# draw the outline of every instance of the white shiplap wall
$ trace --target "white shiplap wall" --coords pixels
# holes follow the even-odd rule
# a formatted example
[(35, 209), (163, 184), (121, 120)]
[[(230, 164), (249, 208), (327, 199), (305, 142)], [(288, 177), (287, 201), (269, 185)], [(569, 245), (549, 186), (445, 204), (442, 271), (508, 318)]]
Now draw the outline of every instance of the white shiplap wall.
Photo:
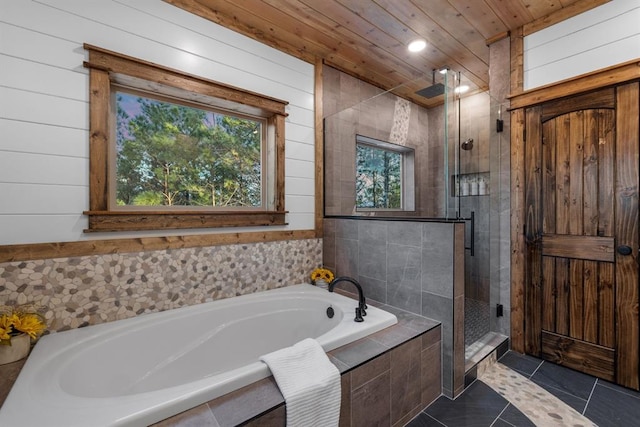
[(222, 232), (227, 230), (201, 230), (172, 232), (83, 234), (88, 222), (81, 212), (88, 209), (88, 71), (81, 66), (86, 57), (82, 44), (87, 43), (259, 93), (288, 101), (286, 127), (286, 191), (285, 200), (289, 225), (278, 229), (314, 229), (314, 66), (158, 0), (56, 0), (20, 1), (0, 0), (0, 245), (108, 238), (213, 232)]
[(640, 58), (640, 0), (613, 0), (608, 3), (532, 34), (524, 38), (524, 90), (531, 89), (632, 60)]

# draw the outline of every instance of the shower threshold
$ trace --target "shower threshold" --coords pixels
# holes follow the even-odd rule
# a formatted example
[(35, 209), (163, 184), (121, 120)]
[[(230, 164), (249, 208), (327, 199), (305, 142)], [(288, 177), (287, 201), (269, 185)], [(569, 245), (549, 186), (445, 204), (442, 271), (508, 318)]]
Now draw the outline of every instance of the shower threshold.
[(465, 372), (467, 372), (474, 367), (497, 348), (508, 340), (507, 336), (494, 332), (489, 332), (469, 346), (466, 346), (465, 351)]

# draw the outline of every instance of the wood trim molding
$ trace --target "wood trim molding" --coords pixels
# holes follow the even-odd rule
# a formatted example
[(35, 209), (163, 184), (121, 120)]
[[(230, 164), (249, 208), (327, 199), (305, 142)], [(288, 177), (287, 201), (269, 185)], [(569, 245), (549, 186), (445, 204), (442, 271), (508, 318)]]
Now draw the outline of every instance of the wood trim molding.
[[(634, 60), (568, 79), (564, 80), (520, 93), (514, 92), (517, 88), (513, 86), (512, 80), (512, 95), (509, 96), (511, 109), (522, 108), (542, 103), (560, 98), (577, 94), (638, 79), (640, 79), (640, 60)], [(513, 58), (512, 59), (512, 68), (514, 67)]]
[(323, 62), (321, 58), (317, 58), (315, 65), (315, 86), (314, 90), (315, 94), (314, 102), (315, 114), (315, 206), (315, 225), (316, 237), (323, 237), (324, 198), (324, 137), (323, 114)]
[(506, 31), (499, 33), (485, 40), (485, 44), (488, 46), (499, 41), (509, 37), (510, 36), (510, 32), (509, 31)]
[(235, 227), (246, 226), (263, 226), (286, 225), (285, 218), (287, 211), (267, 211), (245, 212), (238, 211), (224, 212), (189, 211), (172, 212), (144, 211), (89, 211), (83, 213), (89, 217), (89, 227), (84, 232), (138, 231), (174, 229)]
[(616, 244), (631, 246), (633, 256), (616, 256), (615, 284), (615, 296), (616, 342), (617, 347), (616, 362), (616, 383), (635, 390), (640, 390), (640, 367), (638, 361), (640, 357), (640, 328), (638, 314), (640, 296), (638, 288), (638, 266), (636, 256), (640, 247), (638, 232), (639, 227), (638, 184), (640, 172), (638, 162), (640, 151), (640, 83), (636, 82), (616, 88), (616, 128), (615, 141), (617, 153), (627, 153), (623, 159), (616, 158), (614, 192), (615, 208), (615, 227)]
[(523, 353), (525, 349), (524, 334), (524, 325), (525, 267), (525, 257), (526, 251), (524, 231), (525, 215), (524, 184), (525, 180), (524, 153), (525, 149), (524, 138), (525, 114), (524, 109), (519, 109), (511, 113), (511, 238), (511, 293), (510, 297), (511, 303), (511, 332), (510, 337), (513, 350)]
[(110, 73), (121, 74), (138, 78), (164, 85), (199, 93), (205, 95), (255, 107), (269, 113), (280, 114), (286, 116), (285, 108), (288, 102), (211, 80), (157, 64), (98, 47), (86, 43), (82, 46), (89, 52), (89, 61), (84, 62), (84, 68), (103, 70)]
[(524, 85), (524, 67), (523, 63), (524, 55), (524, 39), (522, 33), (522, 28), (519, 28), (511, 32), (510, 45), (510, 87), (511, 93), (519, 93), (523, 91)]
[(290, 231), (248, 232), (170, 236), (96, 240), (9, 245), (0, 246), (0, 262), (15, 262), (33, 260), (122, 253), (203, 247), (249, 243), (255, 243), (291, 240), (303, 240), (316, 238), (315, 230), (293, 230)]

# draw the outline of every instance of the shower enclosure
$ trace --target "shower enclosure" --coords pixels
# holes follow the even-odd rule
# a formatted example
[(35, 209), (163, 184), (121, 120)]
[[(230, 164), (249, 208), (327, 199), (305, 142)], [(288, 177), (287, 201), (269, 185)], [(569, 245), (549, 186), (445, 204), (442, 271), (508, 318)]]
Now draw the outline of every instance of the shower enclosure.
[[(509, 201), (500, 195), (509, 188), (502, 188), (501, 179), (503, 156), (500, 122), (503, 107), (484, 92), (476, 91), (466, 77), (450, 69), (435, 70), (392, 91), (384, 91), (325, 65), (323, 69), (324, 145), (324, 192), (325, 236), (341, 235), (340, 244), (349, 248), (336, 246), (333, 238), (325, 237), (325, 264), (341, 273), (363, 279), (366, 297), (442, 321), (443, 327), (443, 387), (446, 395), (455, 396), (460, 390), (460, 376), (497, 345), (505, 340), (509, 320), (499, 316), (501, 304), (500, 282), (505, 280), (498, 231), (503, 225)], [(430, 100), (428, 108), (395, 95), (407, 91), (416, 92)], [(411, 242), (419, 232), (399, 235), (412, 227), (423, 234), (416, 253), (410, 249)], [(457, 298), (453, 286), (460, 282), (464, 288), (463, 298)], [(402, 260), (395, 249), (389, 249), (399, 239), (403, 245)], [(449, 251), (454, 258), (446, 258), (439, 264), (432, 260)], [(464, 230), (464, 241), (456, 245), (457, 229)], [(403, 264), (402, 277), (398, 276), (398, 263)], [(402, 281), (404, 288), (394, 287), (394, 281)], [(470, 94), (461, 93), (464, 86), (470, 87)]]

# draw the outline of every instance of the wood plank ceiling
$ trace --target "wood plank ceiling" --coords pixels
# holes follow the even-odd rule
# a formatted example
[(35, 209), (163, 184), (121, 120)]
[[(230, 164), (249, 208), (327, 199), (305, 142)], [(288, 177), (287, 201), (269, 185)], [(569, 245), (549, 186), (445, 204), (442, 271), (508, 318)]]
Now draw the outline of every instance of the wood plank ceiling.
[[(312, 63), (319, 57), (327, 64), (398, 95), (428, 107), (442, 103), (442, 96), (428, 99), (414, 93), (432, 83), (432, 70), (447, 67), (462, 74), (462, 82), (471, 86), (471, 93), (488, 89), (489, 42), (508, 36), (508, 32), (520, 27), (529, 32), (570, 17), (610, 0), (164, 0), (174, 5), (253, 38), (266, 44)], [(427, 42), (427, 48), (419, 53), (411, 53), (406, 49), (410, 41), (421, 38)]]

